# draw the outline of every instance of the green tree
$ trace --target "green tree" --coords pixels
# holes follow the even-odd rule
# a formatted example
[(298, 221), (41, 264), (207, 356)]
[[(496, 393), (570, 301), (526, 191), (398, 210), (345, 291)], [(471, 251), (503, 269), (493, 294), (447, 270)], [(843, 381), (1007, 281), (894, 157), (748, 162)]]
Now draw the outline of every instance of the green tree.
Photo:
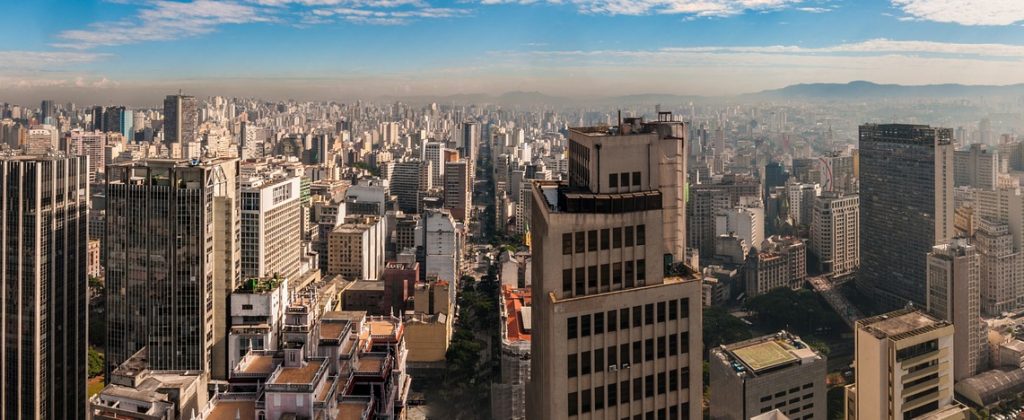
[(102, 374), (104, 369), (104, 363), (105, 361), (104, 354), (98, 351), (91, 346), (88, 349), (88, 357), (87, 359), (88, 365), (87, 369), (88, 377), (93, 377)]
[(708, 307), (703, 309), (703, 342), (705, 350), (724, 344), (740, 341), (751, 338), (751, 333), (749, 327), (742, 321), (738, 318), (728, 313), (726, 309), (719, 307)]

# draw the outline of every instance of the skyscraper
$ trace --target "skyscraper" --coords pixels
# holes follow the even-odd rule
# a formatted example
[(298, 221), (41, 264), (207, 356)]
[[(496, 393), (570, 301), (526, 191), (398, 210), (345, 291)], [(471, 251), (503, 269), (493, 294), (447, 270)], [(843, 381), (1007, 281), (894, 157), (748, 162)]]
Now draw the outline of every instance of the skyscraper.
[(933, 246), (953, 236), (953, 160), (952, 129), (900, 124), (867, 124), (860, 127), (859, 163), (860, 181), (861, 264), (857, 282), (857, 286), (875, 298), (883, 308), (899, 308), (911, 302), (923, 308), (926, 294), (926, 256)]
[(608, 418), (699, 418), (701, 409), (701, 287), (690, 269), (680, 263), (685, 253), (685, 222), (683, 188), (685, 180), (685, 124), (672, 121), (669, 113), (662, 113), (657, 121), (645, 123), (641, 118), (629, 118), (617, 128), (596, 127), (576, 128), (569, 131), (569, 182), (535, 182), (530, 189), (532, 214), (533, 256), (532, 295), (546, 298), (533, 300), (531, 355), (532, 366), (527, 408), (528, 418), (549, 419), (585, 416)]
[(176, 143), (185, 144), (199, 141), (198, 134), (198, 103), (195, 97), (191, 96), (175, 95), (168, 95), (164, 101), (164, 141), (168, 146), (172, 143)]
[(817, 256), (821, 272), (830, 273), (835, 278), (841, 278), (856, 272), (860, 263), (860, 248), (859, 241), (860, 229), (859, 196), (855, 194), (844, 194), (836, 192), (825, 192), (815, 200), (812, 218), (810, 248), (811, 252)]
[(40, 108), (40, 115), (39, 124), (47, 124), (54, 125), (56, 122), (56, 108), (54, 100), (42, 100)]
[(469, 165), (465, 159), (457, 162), (448, 162), (444, 163), (444, 183), (442, 184), (444, 188), (444, 208), (451, 210), (452, 217), (461, 222), (467, 221), (471, 212), (470, 180)]
[(219, 158), (211, 161), (153, 160), (111, 165), (107, 169), (106, 251), (105, 255), (106, 285), (113, 292), (106, 295), (107, 338), (106, 357), (108, 373), (144, 346), (148, 348), (148, 360), (151, 368), (161, 370), (196, 370), (209, 372), (213, 378), (227, 378), (227, 362), (228, 294), (237, 287), (239, 279), (239, 245), (237, 189), (238, 159)]
[(0, 157), (0, 207), (5, 215), (0, 221), (6, 253), (1, 263), (3, 296), (0, 300), (0, 313), (4, 319), (0, 326), (0, 377), (4, 378), (0, 393), (0, 419), (79, 418), (86, 408), (87, 336), (87, 248), (88, 170), (85, 157), (39, 156), (7, 156)]
[(461, 144), (459, 146), (461, 155), (469, 161), (471, 168), (475, 166), (480, 142), (480, 128), (478, 123), (473, 121), (465, 121), (462, 126)]
[(300, 193), (300, 181), (298, 177), (276, 176), (258, 174), (241, 180), (241, 266), (242, 276), (249, 278), (260, 278), (276, 275), (294, 281), (301, 268), (302, 244)]
[(954, 358), (953, 363), (954, 381), (959, 381), (979, 373), (987, 364), (987, 327), (981, 317), (980, 304), (979, 256), (974, 246), (968, 243), (967, 238), (954, 238), (950, 242), (934, 246), (932, 252), (928, 254), (928, 280), (927, 311), (934, 317), (951, 322), (954, 326), (953, 347)]
[(444, 144), (443, 142), (425, 142), (423, 146), (422, 161), (430, 162), (432, 171), (432, 185), (436, 186), (440, 186), (444, 185)]

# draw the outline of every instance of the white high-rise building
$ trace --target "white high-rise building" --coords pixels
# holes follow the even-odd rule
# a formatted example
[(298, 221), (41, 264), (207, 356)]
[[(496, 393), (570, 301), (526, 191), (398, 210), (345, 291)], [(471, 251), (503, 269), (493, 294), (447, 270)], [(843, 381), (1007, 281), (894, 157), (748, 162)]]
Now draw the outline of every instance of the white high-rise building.
[(786, 186), (789, 208), (790, 219), (794, 225), (801, 226), (799, 225), (807, 226), (811, 225), (815, 199), (820, 194), (821, 189), (819, 184), (809, 184), (791, 183)]
[(845, 194), (834, 192), (825, 192), (815, 200), (814, 208), (812, 216), (810, 249), (818, 258), (821, 271), (827, 273), (831, 273), (834, 278), (855, 273), (860, 263), (860, 247), (859, 196), (855, 194)]
[(440, 186), (444, 185), (444, 158), (445, 144), (441, 142), (436, 142), (430, 141), (423, 144), (422, 161), (429, 162), (431, 166), (432, 174), (432, 186)]
[(733, 233), (738, 237), (744, 240), (750, 247), (760, 248), (764, 239), (764, 211), (759, 202), (756, 204), (748, 205), (731, 208), (719, 212), (716, 216), (716, 236), (724, 235)]
[(933, 316), (953, 323), (954, 329), (953, 351), (954, 359), (954, 380), (959, 381), (979, 373), (987, 364), (987, 329), (980, 315), (979, 266), (979, 258), (974, 246), (969, 244), (967, 238), (954, 238), (948, 243), (934, 246), (932, 252), (928, 254), (927, 297), (927, 310)]
[(301, 267), (302, 247), (300, 179), (296, 177), (280, 176), (276, 177), (256, 175), (241, 180), (241, 263), (242, 275), (247, 278), (261, 278), (277, 275), (294, 281)]

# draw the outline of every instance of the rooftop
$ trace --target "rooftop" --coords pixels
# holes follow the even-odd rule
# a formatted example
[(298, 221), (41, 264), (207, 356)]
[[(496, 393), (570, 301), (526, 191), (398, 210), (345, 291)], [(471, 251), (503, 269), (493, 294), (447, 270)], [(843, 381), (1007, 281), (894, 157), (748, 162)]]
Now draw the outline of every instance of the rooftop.
[(913, 308), (904, 309), (864, 319), (858, 321), (857, 326), (879, 339), (889, 338), (896, 340), (924, 333), (939, 328), (952, 325), (946, 321), (941, 321)]
[(800, 364), (804, 361), (813, 360), (820, 360), (821, 356), (798, 337), (781, 330), (779, 333), (764, 336), (723, 346), (716, 353), (732, 366), (737, 375), (742, 375), (748, 372), (756, 375), (789, 365)]
[(505, 338), (510, 341), (531, 340), (532, 319), (531, 304), (532, 303), (531, 292), (529, 289), (515, 289), (508, 286), (503, 286), (502, 291), (505, 308), (506, 318)]
[(365, 413), (366, 415), (370, 405), (370, 401), (358, 401), (346, 400), (338, 403), (338, 415), (337, 420), (362, 420), (366, 418)]
[(283, 366), (279, 369), (279, 373), (270, 379), (270, 384), (280, 385), (289, 384), (311, 384), (315, 379), (317, 374), (324, 362), (320, 360), (310, 360), (305, 366), (297, 367), (287, 367)]
[(206, 417), (206, 420), (255, 420), (255, 401), (247, 400), (230, 401), (220, 400), (215, 403), (213, 408)]

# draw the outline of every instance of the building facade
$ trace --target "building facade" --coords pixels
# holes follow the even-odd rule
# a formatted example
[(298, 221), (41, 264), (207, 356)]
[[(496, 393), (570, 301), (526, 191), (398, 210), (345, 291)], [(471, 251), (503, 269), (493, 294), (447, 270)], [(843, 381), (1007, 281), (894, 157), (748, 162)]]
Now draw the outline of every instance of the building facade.
[(815, 200), (811, 228), (810, 250), (818, 258), (819, 270), (824, 273), (831, 273), (832, 278), (841, 278), (856, 273), (860, 263), (860, 242), (859, 196), (855, 194), (845, 194), (833, 192), (825, 192)]

